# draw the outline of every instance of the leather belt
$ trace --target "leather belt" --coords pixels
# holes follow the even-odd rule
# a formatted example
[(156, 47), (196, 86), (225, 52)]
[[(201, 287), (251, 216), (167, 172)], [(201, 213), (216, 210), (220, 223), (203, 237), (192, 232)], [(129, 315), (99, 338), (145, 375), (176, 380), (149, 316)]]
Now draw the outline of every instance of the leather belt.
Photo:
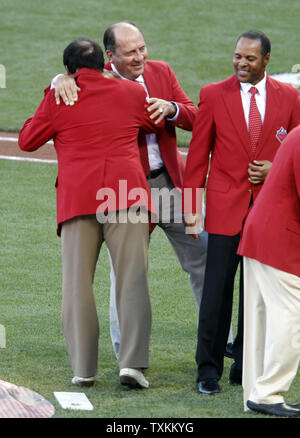
[(167, 167), (163, 166), (161, 168), (150, 171), (151, 172), (147, 175), (147, 179), (150, 179), (155, 178), (165, 171)]

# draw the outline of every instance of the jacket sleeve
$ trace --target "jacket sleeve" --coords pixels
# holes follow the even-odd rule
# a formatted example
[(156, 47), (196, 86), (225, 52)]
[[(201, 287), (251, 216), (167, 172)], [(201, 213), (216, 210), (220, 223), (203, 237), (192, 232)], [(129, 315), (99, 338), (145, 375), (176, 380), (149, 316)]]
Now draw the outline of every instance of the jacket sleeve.
[(192, 131), (197, 111), (197, 109), (193, 102), (192, 102), (184, 92), (179, 83), (174, 73), (169, 66), (169, 79), (172, 86), (172, 101), (176, 102), (179, 108), (179, 114), (175, 122), (169, 121), (167, 122), (173, 124), (178, 127), (188, 131)]
[(47, 93), (34, 115), (27, 120), (24, 124), (19, 134), (19, 146), (22, 150), (27, 151), (34, 151), (43, 145), (53, 137), (55, 132), (54, 131), (51, 114), (50, 107), (50, 101), (51, 93)]
[[(195, 207), (197, 203), (198, 192), (200, 188), (202, 189), (205, 187), (211, 152), (213, 147), (215, 136), (215, 125), (211, 99), (206, 86), (200, 91), (200, 100), (193, 130), (192, 137), (188, 152), (183, 187), (183, 208), (185, 213), (195, 213), (196, 211)], [(189, 199), (186, 198), (188, 194)]]

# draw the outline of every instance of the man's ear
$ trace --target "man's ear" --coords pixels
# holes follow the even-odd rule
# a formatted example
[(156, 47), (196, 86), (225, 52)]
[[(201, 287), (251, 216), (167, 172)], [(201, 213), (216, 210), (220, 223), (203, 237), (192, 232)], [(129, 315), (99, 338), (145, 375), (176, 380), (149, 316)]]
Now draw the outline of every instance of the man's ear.
[(270, 60), (270, 53), (267, 53), (264, 57), (264, 66), (266, 67)]
[(109, 61), (111, 62), (111, 61), (113, 54), (111, 50), (106, 50), (106, 54)]
[(65, 66), (66, 74), (66, 75), (74, 78), (76, 73), (78, 70), (78, 68), (75, 73), (70, 73), (70, 72), (67, 66)]

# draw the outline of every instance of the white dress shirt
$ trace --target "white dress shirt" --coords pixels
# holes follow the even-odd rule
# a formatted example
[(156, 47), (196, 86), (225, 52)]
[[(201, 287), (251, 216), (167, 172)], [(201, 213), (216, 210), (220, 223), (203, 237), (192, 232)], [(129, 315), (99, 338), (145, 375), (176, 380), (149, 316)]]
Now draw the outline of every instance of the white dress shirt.
[[(264, 77), (260, 82), (255, 85), (258, 91), (255, 95), (256, 103), (261, 116), (262, 124), (264, 121), (266, 105), (266, 73)], [(249, 120), (250, 104), (251, 96), (250, 89), (254, 85), (250, 83), (240, 83), (241, 89), (241, 96), (245, 119), (248, 128), (249, 130)]]

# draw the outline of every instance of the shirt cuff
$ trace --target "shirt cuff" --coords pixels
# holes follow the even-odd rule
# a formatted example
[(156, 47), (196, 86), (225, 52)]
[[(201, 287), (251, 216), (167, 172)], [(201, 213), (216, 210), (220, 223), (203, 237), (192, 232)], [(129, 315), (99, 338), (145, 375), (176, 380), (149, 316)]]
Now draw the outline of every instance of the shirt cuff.
[(174, 122), (176, 122), (177, 119), (179, 114), (179, 107), (176, 102), (171, 101), (170, 103), (172, 103), (175, 108), (176, 106), (176, 111), (174, 115), (175, 116), (170, 117), (166, 117), (166, 120)]
[(56, 85), (56, 80), (57, 82), (58, 77), (63, 76), (63, 74), (59, 74), (57, 75), (53, 78), (51, 82), (50, 89), (54, 89)]

